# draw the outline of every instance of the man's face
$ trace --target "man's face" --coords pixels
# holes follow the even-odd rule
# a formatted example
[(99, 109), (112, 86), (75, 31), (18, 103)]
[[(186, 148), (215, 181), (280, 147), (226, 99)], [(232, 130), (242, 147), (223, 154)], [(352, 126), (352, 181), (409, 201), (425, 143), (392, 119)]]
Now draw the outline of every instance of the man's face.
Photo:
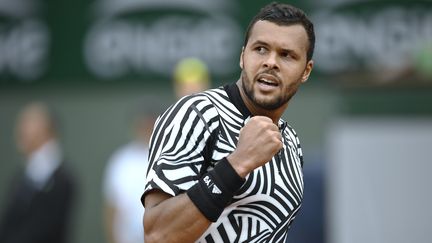
[(308, 41), (307, 34), (303, 26), (299, 24), (284, 26), (280, 26), (268, 21), (257, 21), (253, 27), (247, 44), (242, 51), (240, 59), (240, 66), (242, 69), (242, 88), (251, 103), (255, 106), (262, 109), (273, 110), (277, 109), (287, 104), (290, 99), (296, 92), (300, 84), (306, 81), (312, 69), (313, 65), (312, 61), (307, 62), (306, 54), (308, 47)]

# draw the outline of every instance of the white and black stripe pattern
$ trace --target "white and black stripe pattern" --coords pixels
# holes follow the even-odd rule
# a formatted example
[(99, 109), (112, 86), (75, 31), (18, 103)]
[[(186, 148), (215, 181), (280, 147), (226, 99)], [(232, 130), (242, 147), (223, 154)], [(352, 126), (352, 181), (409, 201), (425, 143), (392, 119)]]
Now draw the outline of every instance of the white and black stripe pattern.
[[(157, 120), (150, 143), (149, 168), (145, 193), (153, 189), (161, 190), (173, 196), (183, 193), (196, 183), (201, 176), (218, 161), (230, 154), (235, 148), (240, 130), (250, 118), (250, 114), (240, 97), (239, 91), (235, 83), (226, 86), (183, 98), (169, 108)], [(224, 211), (218, 221), (212, 224), (197, 242), (285, 242), (288, 229), (296, 215), (301, 203), (303, 195), (303, 180), (302, 169), (303, 159), (299, 140), (294, 130), (281, 119), (279, 123), (284, 140), (284, 148), (265, 165), (256, 169), (247, 176), (245, 183), (234, 197), (232, 202)]]

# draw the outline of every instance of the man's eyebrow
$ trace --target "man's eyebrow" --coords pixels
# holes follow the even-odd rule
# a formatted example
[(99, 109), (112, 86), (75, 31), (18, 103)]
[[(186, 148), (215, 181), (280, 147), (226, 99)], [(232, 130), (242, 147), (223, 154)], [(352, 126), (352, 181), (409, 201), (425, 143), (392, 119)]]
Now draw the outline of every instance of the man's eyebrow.
[(270, 45), (266, 42), (259, 40), (255, 40), (257, 41), (252, 42), (252, 45), (262, 45), (266, 46)]
[[(294, 49), (290, 48), (278, 48), (279, 51), (284, 52), (297, 54), (297, 53)], [(266, 42), (261, 40), (257, 40), (251, 43), (253, 44), (250, 45), (261, 45), (268, 46), (270, 45)]]
[(280, 48), (280, 51), (283, 52), (289, 53), (297, 55), (297, 52), (295, 50), (287, 48)]
[[(295, 57), (300, 57), (300, 54), (298, 52), (291, 48), (278, 48), (278, 52), (283, 53), (287, 53)], [(260, 40), (256, 40), (251, 43), (251, 46), (266, 46), (266, 47), (270, 46), (267, 42)]]

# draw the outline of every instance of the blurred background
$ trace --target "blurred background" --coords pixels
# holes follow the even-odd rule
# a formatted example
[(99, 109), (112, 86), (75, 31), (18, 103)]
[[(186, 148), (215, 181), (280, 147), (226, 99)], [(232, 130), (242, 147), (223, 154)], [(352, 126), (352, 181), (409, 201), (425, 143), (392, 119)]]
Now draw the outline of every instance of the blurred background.
[[(182, 58), (197, 57), (207, 65), (212, 87), (236, 81), (240, 72), (238, 63), (244, 31), (253, 15), (268, 1), (224, 0), (214, 1), (205, 0), (0, 0), (0, 210), (6, 206), (8, 190), (16, 172), (26, 161), (16, 148), (16, 124), (20, 110), (29, 102), (40, 101), (47, 103), (55, 110), (59, 123), (61, 142), (68, 166), (72, 167), (78, 179), (78, 195), (72, 220), (70, 242), (108, 242), (104, 222), (104, 204), (103, 185), (105, 169), (113, 152), (133, 137), (131, 124), (138, 106), (158, 113), (177, 99), (172, 83), (175, 66)], [(432, 193), (429, 187), (430, 183), (432, 136), (432, 1), (408, 0), (295, 0), (286, 2), (304, 9), (314, 22), (317, 39), (313, 74), (307, 83), (303, 85), (291, 103), (284, 117), (296, 130), (300, 137), (305, 155), (305, 186), (304, 205), (292, 227), (288, 242), (369, 243), (430, 242)]]

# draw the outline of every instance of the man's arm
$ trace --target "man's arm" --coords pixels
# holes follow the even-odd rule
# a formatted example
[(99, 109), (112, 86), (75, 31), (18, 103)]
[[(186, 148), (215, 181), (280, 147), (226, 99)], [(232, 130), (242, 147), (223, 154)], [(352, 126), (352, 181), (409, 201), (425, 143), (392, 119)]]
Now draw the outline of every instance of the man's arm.
[[(208, 197), (205, 186), (200, 189), (192, 188), (187, 192), (194, 196), (194, 203), (186, 192), (174, 197), (158, 190), (153, 190), (148, 192), (145, 197), (144, 230), (145, 242), (195, 242), (206, 230), (210, 226), (211, 222), (208, 218), (215, 220), (222, 211), (221, 205), (226, 205), (226, 201), (227, 197)], [(257, 116), (252, 118), (241, 131), (238, 140), (237, 147), (233, 153), (228, 156), (226, 162), (221, 162), (213, 169), (213, 175), (207, 178), (222, 188), (222, 195), (232, 196), (236, 187), (239, 186), (239, 177), (243, 178), (253, 170), (258, 167), (268, 162), (282, 147), (281, 136), (276, 125), (272, 123), (272, 119)], [(208, 210), (215, 210), (214, 214)], [(202, 213), (206, 212), (207, 216)], [(228, 167), (226, 163), (230, 164)]]
[(143, 222), (144, 226), (144, 235), (146, 243), (159, 242), (194, 242), (203, 234), (210, 225), (211, 222), (201, 213), (188, 196), (184, 193), (174, 197), (158, 190), (153, 190), (148, 193), (145, 198), (145, 210)]

